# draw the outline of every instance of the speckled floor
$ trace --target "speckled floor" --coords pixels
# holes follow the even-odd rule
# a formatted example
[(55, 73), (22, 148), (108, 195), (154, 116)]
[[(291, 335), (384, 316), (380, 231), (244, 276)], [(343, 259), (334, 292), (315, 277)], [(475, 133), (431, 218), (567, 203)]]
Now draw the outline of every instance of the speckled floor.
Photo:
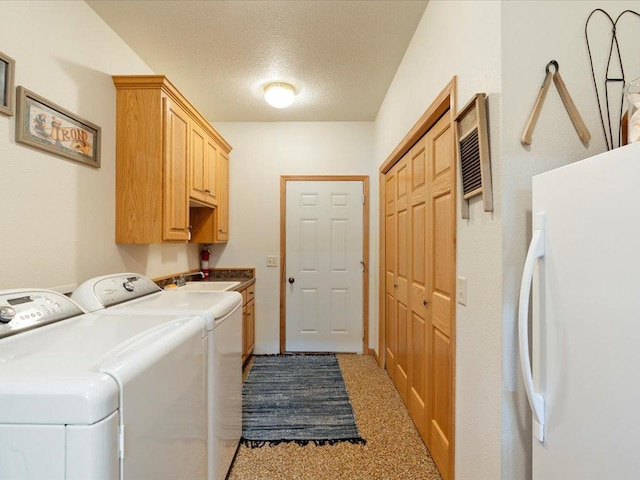
[(340, 354), (338, 358), (361, 436), (368, 441), (366, 445), (353, 445), (349, 443), (318, 447), (314, 445), (302, 447), (296, 444), (285, 444), (252, 449), (241, 445), (227, 480), (360, 480), (442, 480), (403, 403), (386, 372), (378, 367), (373, 356)]

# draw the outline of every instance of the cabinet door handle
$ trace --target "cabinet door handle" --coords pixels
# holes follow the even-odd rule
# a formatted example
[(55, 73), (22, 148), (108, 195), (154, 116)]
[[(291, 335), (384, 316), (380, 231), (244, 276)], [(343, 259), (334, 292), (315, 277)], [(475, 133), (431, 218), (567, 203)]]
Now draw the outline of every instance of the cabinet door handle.
[(289, 283), (292, 284), (295, 282), (295, 278), (293, 277), (289, 277), (288, 280)]
[(423, 305), (426, 306), (428, 302), (427, 301), (426, 299), (423, 299)]

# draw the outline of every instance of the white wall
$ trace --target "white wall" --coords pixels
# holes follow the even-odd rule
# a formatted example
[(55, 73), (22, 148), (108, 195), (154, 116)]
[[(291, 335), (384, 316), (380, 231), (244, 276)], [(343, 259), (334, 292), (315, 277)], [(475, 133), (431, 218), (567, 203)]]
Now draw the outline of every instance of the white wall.
[(256, 268), (256, 339), (255, 354), (279, 353), (279, 276), (280, 268), (266, 267), (266, 255), (280, 255), (280, 175), (369, 175), (373, 156), (373, 122), (306, 122), (301, 123), (216, 123), (215, 127), (232, 145), (230, 164), (230, 242), (226, 245), (216, 245), (211, 248), (213, 255), (211, 263), (217, 267), (251, 266)]
[(500, 168), (500, 102), (501, 80), (500, 23), (500, 2), (471, 1), (467, 2), (431, 0), (393, 81), (378, 115), (375, 126), (375, 159), (378, 166), (382, 163), (453, 76), (457, 76), (458, 107), (462, 107), (477, 91), (489, 94), (491, 158), (494, 182), (494, 213), (484, 213), (480, 199), (471, 201), (470, 220), (458, 220), (457, 241), (457, 273), (467, 278), (467, 307), (457, 305), (456, 406), (456, 479), (493, 480), (500, 478), (501, 458), (501, 308), (501, 254), (502, 246)]
[(0, 50), (16, 60), (16, 83), (102, 127), (101, 169), (97, 169), (15, 143), (15, 117), (0, 116), (0, 190), (2, 197), (3, 232), (0, 236), (0, 288), (71, 286), (92, 276), (116, 271), (131, 270), (157, 276), (195, 268), (198, 262), (197, 246), (174, 245), (116, 246), (114, 242), (115, 192), (115, 91), (111, 78), (111, 74), (146, 74), (153, 73), (144, 63), (83, 1), (3, 1), (1, 7)]
[[(503, 3), (502, 16), (503, 88), (502, 119), (503, 269), (502, 275), (503, 291), (503, 436), (503, 479), (530, 478), (530, 420), (517, 363), (517, 336), (516, 325), (519, 284), (528, 242), (531, 236), (531, 176), (604, 151), (605, 147), (584, 35), (584, 26), (590, 12), (597, 8), (604, 8), (614, 19), (625, 9), (640, 10), (638, 1), (609, 1), (605, 2), (565, 1), (546, 2), (519, 1)], [(588, 145), (583, 145), (573, 127), (552, 82), (534, 132), (532, 146), (524, 147), (519, 143), (521, 135), (545, 75), (545, 66), (552, 58), (559, 62), (561, 74), (578, 109), (591, 133), (592, 139)], [(640, 76), (640, 19), (627, 15), (619, 24), (619, 36), (627, 81)], [(591, 47), (598, 77), (602, 79), (610, 42), (610, 28), (599, 14), (589, 24)]]

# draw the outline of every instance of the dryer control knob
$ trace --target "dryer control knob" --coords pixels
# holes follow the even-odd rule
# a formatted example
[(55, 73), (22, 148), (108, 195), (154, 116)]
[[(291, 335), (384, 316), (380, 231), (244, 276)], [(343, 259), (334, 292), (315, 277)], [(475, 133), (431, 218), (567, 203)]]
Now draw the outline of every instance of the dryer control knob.
[(123, 283), (123, 287), (129, 292), (133, 292), (134, 290), (134, 286), (132, 282), (130, 281), (126, 281)]
[(15, 309), (9, 306), (4, 305), (6, 306), (0, 306), (0, 322), (4, 323), (8, 323), (9, 322), (15, 317), (16, 313)]

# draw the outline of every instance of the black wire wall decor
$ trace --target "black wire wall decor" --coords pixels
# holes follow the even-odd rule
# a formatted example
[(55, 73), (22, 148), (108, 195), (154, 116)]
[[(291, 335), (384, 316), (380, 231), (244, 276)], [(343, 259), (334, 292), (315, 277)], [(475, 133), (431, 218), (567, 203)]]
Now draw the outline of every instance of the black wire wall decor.
[[(617, 33), (618, 22), (627, 14), (634, 15), (640, 19), (640, 13), (630, 10), (626, 10), (619, 14), (615, 20), (603, 9), (598, 8), (591, 12), (585, 23), (585, 36), (596, 97), (598, 105), (602, 128), (608, 150), (622, 146), (622, 123), (624, 100), (624, 92), (627, 85), (625, 77), (623, 61)], [(600, 97), (594, 66), (589, 36), (589, 24), (593, 16), (598, 13), (603, 14), (611, 24), (611, 37), (603, 87), (604, 95), (604, 105)], [(612, 124), (612, 108), (611, 104), (613, 100), (609, 95), (609, 86), (620, 86), (620, 92), (619, 96), (620, 108), (613, 120), (618, 130), (617, 134), (614, 138), (614, 130)], [(617, 66), (619, 70), (619, 75), (612, 73)]]

